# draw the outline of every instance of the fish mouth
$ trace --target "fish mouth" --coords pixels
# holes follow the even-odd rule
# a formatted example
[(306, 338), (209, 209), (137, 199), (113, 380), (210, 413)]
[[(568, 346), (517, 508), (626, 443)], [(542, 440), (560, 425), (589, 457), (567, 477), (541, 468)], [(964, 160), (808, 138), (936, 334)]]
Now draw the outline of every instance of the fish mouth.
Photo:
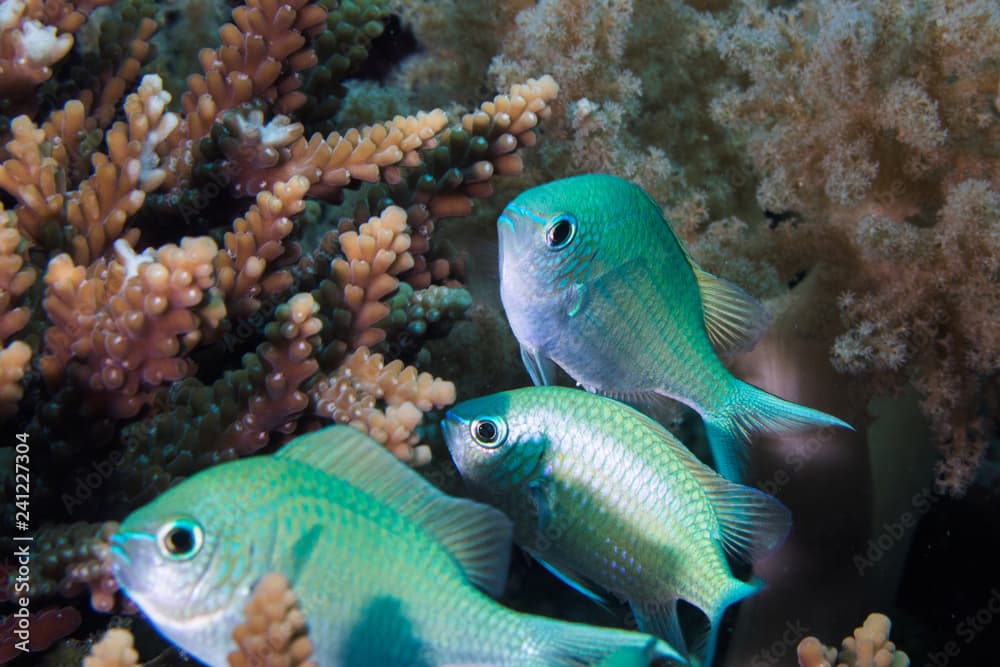
[(512, 232), (517, 232), (519, 222), (522, 229), (528, 222), (543, 226), (547, 223), (547, 220), (530, 210), (521, 207), (511, 202), (502, 212), (498, 218), (498, 230), (502, 232), (504, 227), (509, 227)]
[[(129, 555), (130, 546), (135, 547), (135, 540), (155, 540), (154, 536), (148, 533), (128, 531), (122, 531), (112, 535), (109, 548), (112, 574), (115, 579), (123, 589), (128, 590), (130, 586), (128, 575), (134, 559)], [(131, 539), (132, 545), (128, 544)]]

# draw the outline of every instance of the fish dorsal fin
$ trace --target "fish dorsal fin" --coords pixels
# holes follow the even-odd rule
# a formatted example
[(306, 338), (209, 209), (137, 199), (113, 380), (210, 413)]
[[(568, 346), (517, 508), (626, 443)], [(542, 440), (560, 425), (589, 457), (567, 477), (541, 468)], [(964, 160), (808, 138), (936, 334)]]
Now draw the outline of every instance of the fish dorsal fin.
[(468, 500), (447, 496), (371, 438), (353, 427), (337, 425), (298, 437), (279, 451), (275, 457), (299, 462), (311, 466), (352, 485), (420, 526), (437, 540), (451, 553), (472, 583), (494, 596), (501, 594), (506, 582), (512, 539), (512, 523), (496, 509)]
[(691, 261), (691, 265), (698, 283), (701, 296), (705, 328), (714, 347), (721, 353), (737, 353), (749, 351), (765, 333), (772, 317), (759, 301), (731, 282), (708, 273)]
[(679, 458), (706, 494), (718, 518), (720, 533), (716, 536), (728, 553), (743, 560), (751, 562), (772, 552), (783, 542), (791, 527), (791, 515), (788, 509), (777, 499), (759, 490), (729, 481), (701, 462), (663, 426), (651, 418), (627, 406), (622, 406), (648, 427), (659, 434), (662, 442)]
[[(691, 255), (689, 250), (674, 230), (673, 225), (663, 216), (664, 222), (672, 240), (683, 255), (695, 276), (701, 296), (704, 323), (710, 339), (717, 352), (728, 354), (749, 351), (763, 335), (770, 322), (770, 315), (759, 301), (731, 282), (717, 277), (703, 270)], [(653, 207), (662, 213), (662, 208), (648, 193), (644, 193)]]

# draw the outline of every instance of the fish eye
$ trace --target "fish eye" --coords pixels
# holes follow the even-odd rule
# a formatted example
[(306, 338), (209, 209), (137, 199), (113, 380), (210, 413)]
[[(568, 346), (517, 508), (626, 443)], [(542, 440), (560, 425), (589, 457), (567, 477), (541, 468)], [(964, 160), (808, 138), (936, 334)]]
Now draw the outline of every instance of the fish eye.
[(472, 435), (476, 442), (484, 447), (491, 448), (499, 447), (505, 441), (507, 434), (506, 424), (501, 420), (490, 418), (478, 418), (473, 421), (470, 427)]
[(204, 539), (204, 532), (201, 526), (197, 523), (188, 519), (178, 519), (164, 525), (159, 532), (158, 541), (161, 551), (168, 557), (175, 560), (186, 560), (196, 555), (203, 545)]
[(566, 214), (561, 214), (551, 221), (547, 227), (545, 233), (546, 243), (551, 250), (561, 250), (568, 246), (573, 239), (576, 231), (577, 223), (573, 216)]

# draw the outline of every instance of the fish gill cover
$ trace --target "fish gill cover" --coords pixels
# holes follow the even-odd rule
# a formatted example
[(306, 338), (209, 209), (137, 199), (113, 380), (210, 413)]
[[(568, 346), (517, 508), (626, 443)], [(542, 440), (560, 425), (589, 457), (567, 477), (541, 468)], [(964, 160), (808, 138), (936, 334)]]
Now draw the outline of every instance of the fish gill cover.
[[(199, 469), (265, 450), (336, 420), (366, 431), (401, 457), (450, 490), (459, 489), (429, 413), (463, 399), (528, 383), (496, 302), (461, 289), (481, 268), (454, 250), (491, 237), (497, 212), (526, 187), (583, 172), (612, 173), (637, 183), (653, 196), (701, 266), (760, 298), (775, 317), (770, 336), (732, 367), (742, 377), (845, 418), (861, 432), (853, 441), (810, 438), (772, 456), (754, 480), (793, 509), (801, 571), (741, 619), (726, 656), (737, 664), (783, 664), (803, 635), (839, 636), (875, 605), (906, 608), (914, 654), (967, 660), (985, 640), (983, 618), (957, 629), (955, 620), (991, 607), (991, 581), (926, 555), (948, 530), (968, 557), (991, 552), (997, 533), (995, 505), (1000, 351), (1000, 8), (991, 1), (704, 0), (376, 1), (293, 1), (3, 0), (0, 4), (0, 216), (0, 410), (5, 420), (4, 598), (1, 660), (18, 657), (18, 610), (31, 617), (31, 648), (52, 661), (76, 663), (108, 622), (134, 624), (149, 658), (162, 649), (129, 614), (106, 565), (109, 524)], [(552, 608), (549, 588), (510, 593), (518, 603)], [(947, 576), (934, 603), (924, 601), (921, 575)], [(19, 561), (16, 536), (32, 535), (30, 566)], [(19, 485), (20, 461), (30, 461), (30, 488)], [(882, 646), (889, 626), (863, 636)], [(830, 487), (817, 511), (817, 479)], [(685, 420), (685, 442), (700, 437)]]

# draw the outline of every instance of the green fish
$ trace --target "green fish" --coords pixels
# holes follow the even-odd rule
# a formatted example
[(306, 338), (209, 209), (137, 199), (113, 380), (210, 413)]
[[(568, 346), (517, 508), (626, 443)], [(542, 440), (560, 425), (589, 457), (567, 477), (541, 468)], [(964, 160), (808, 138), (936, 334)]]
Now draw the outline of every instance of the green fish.
[(217, 465), (186, 480), (127, 517), (112, 540), (113, 569), (120, 586), (167, 639), (212, 667), (227, 665), (226, 656), (236, 648), (231, 636), (254, 586), (269, 571), (287, 575), (308, 622), (316, 663), (321, 666), (407, 665), (417, 667), (448, 665), (586, 665), (624, 649), (641, 650), (648, 656), (679, 657), (668, 645), (645, 634), (561, 622), (512, 612), (479, 590), (496, 596), (504, 588), (510, 556), (511, 524), (498, 510), (471, 501), (446, 496), (364, 434), (347, 426), (336, 426), (297, 438), (273, 456), (260, 456)]
[(681, 651), (685, 645), (675, 611), (680, 598), (701, 609), (711, 622), (704, 664), (710, 664), (719, 623), (726, 607), (756, 592), (762, 584), (743, 582), (732, 575), (724, 553), (751, 561), (775, 550), (783, 541), (791, 525), (790, 513), (779, 501), (759, 491), (726, 480), (698, 460), (669, 431), (642, 413), (611, 399), (566, 387), (534, 387), (490, 395), (461, 403), (450, 410), (443, 423), (448, 448), (472, 496), (499, 508), (515, 522), (514, 541), (566, 582), (595, 600), (601, 600), (600, 589), (630, 603), (640, 629), (666, 639)]
[(779, 432), (806, 427), (831, 425), (852, 428), (835, 417), (779, 398), (732, 376), (715, 352), (738, 352), (751, 348), (769, 324), (769, 315), (757, 301), (733, 284), (704, 272), (692, 259), (664, 217), (660, 206), (636, 184), (608, 175), (585, 175), (555, 181), (523, 192), (507, 206), (499, 218), (501, 300), (534, 385), (555, 384), (557, 364), (585, 389), (641, 404), (662, 395), (683, 402), (702, 415), (717, 468), (725, 478), (739, 482), (747, 461), (746, 446), (752, 433), (763, 431)]

